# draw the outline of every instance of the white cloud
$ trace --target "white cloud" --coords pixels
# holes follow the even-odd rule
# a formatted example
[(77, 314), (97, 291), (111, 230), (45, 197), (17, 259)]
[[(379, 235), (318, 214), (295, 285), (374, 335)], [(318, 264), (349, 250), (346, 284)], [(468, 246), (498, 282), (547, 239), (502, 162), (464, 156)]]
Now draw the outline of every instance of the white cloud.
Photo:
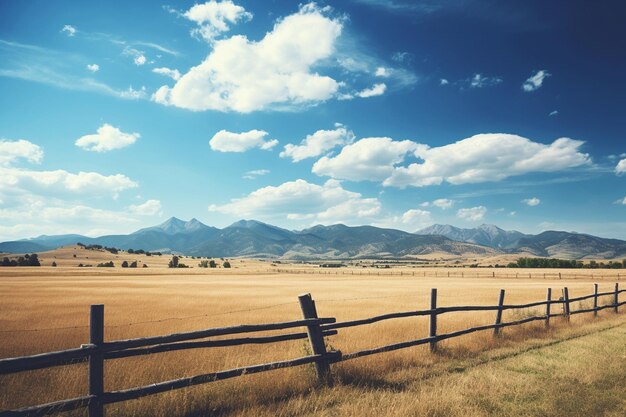
[(313, 223), (333, 224), (338, 222), (358, 224), (379, 214), (381, 205), (377, 198), (364, 198), (361, 194), (344, 189), (339, 181), (329, 180), (322, 185), (313, 184), (301, 179), (294, 181), (286, 182), (278, 186), (270, 186), (259, 189), (242, 198), (232, 200), (226, 204), (209, 206), (209, 211), (223, 213), (238, 217), (271, 218), (282, 218), (286, 217), (291, 220), (307, 220)]
[(39, 163), (42, 161), (44, 153), (41, 147), (29, 141), (22, 139), (14, 141), (1, 139), (0, 142), (0, 166), (4, 166), (9, 165), (15, 162), (20, 158), (32, 163)]
[(144, 203), (137, 205), (129, 205), (129, 211), (134, 214), (144, 216), (153, 216), (161, 213), (162, 206), (159, 200), (152, 199), (144, 202)]
[(71, 25), (64, 25), (62, 29), (61, 30), (62, 33), (66, 33), (68, 37), (74, 37), (77, 31), (75, 27)]
[(551, 74), (544, 70), (538, 70), (535, 74), (530, 76), (523, 84), (522, 87), (523, 91), (528, 92), (532, 92), (540, 88), (547, 77), (551, 76)]
[(402, 141), (394, 141), (390, 138), (365, 138), (344, 147), (338, 155), (334, 157), (324, 156), (313, 165), (312, 172), (318, 175), (330, 176), (334, 178), (358, 181), (362, 180), (381, 181), (390, 177), (393, 173), (395, 165), (403, 161), (407, 153), (416, 150), (420, 145), (408, 140)]
[(229, 0), (223, 1), (218, 1), (212, 0), (201, 4), (196, 4), (183, 14), (184, 17), (196, 23), (199, 27), (192, 30), (192, 35), (199, 37), (209, 42), (213, 42), (216, 37), (230, 29), (229, 24), (235, 24), (239, 21), (252, 19), (252, 14), (248, 12), (242, 7)]
[(133, 57), (133, 63), (138, 66), (141, 66), (147, 63), (147, 59), (143, 51), (137, 49), (126, 44), (126, 42), (119, 42), (125, 46), (122, 52), (123, 55)]
[(241, 35), (215, 41), (213, 50), (205, 60), (181, 77), (173, 87), (163, 86), (153, 95), (153, 100), (159, 103), (198, 111), (205, 110), (234, 111), (244, 113), (270, 108), (278, 109), (293, 106), (318, 103), (334, 96), (340, 86), (333, 78), (321, 75), (312, 69), (317, 64), (331, 56), (335, 49), (336, 41), (342, 30), (342, 22), (324, 15), (324, 10), (310, 5), (305, 5), (296, 13), (279, 20), (271, 31), (259, 41), (251, 41)]
[(376, 96), (383, 95), (387, 89), (387, 87), (385, 83), (376, 83), (378, 84), (374, 84), (371, 88), (367, 88), (357, 93), (357, 97), (358, 96), (362, 98), (367, 98)]
[(38, 171), (8, 167), (0, 167), (0, 188), (6, 187), (7, 191), (27, 190), (33, 193), (49, 193), (64, 192), (95, 195), (108, 192), (115, 193), (138, 186), (138, 184), (122, 174), (110, 175), (104, 175), (94, 172), (79, 172), (75, 174), (64, 170)]
[(270, 173), (270, 170), (266, 169), (259, 169), (257, 170), (251, 170), (246, 172), (242, 177), (242, 178), (251, 180), (255, 179), (259, 176), (261, 176), (266, 175)]
[(624, 197), (623, 201), (622, 199), (622, 204), (625, 205), (626, 205), (626, 197)]
[(86, 67), (88, 70), (94, 73), (98, 71), (99, 71), (100, 68), (98, 64), (88, 64)]
[(179, 80), (181, 76), (180, 72), (176, 69), (172, 69), (164, 67), (160, 67), (162, 68), (156, 68), (152, 69), (152, 72), (172, 78), (174, 80)]
[(289, 157), (294, 162), (298, 162), (304, 159), (318, 156), (323, 154), (337, 146), (350, 143), (354, 138), (354, 134), (341, 125), (334, 130), (319, 130), (303, 139), (299, 145), (289, 144), (285, 145), (284, 150), (280, 153), (280, 157), (284, 158)]
[(443, 198), (441, 199), (437, 199), (431, 202), (425, 202), (420, 204), (420, 206), (425, 207), (431, 207), (429, 206), (437, 207), (441, 209), (447, 209), (452, 208), (454, 204), (454, 200), (452, 200)]
[(615, 171), (617, 175), (625, 174), (626, 172), (626, 159), (621, 159), (616, 166)]
[(135, 57), (134, 58), (134, 64), (138, 66), (141, 66), (145, 64), (147, 60), (145, 56), (143, 55), (139, 55)]
[(106, 210), (92, 207), (79, 203), (69, 203), (53, 198), (46, 198), (30, 195), (24, 197), (10, 208), (0, 208), (0, 218), (4, 220), (0, 226), (0, 235), (5, 240), (19, 239), (37, 236), (44, 234), (50, 235), (75, 233), (93, 236), (114, 233), (127, 233), (130, 228), (138, 227), (138, 220), (128, 214), (127, 210), (121, 211)]
[(441, 80), (440, 78), (439, 85), (443, 86), (444, 85), (448, 85), (449, 83), (449, 81), (447, 79), (443, 78)]
[(535, 206), (539, 205), (541, 201), (539, 198), (533, 197), (534, 198), (530, 198), (522, 200), (523, 203), (528, 205), (529, 206)]
[[(567, 138), (560, 138), (548, 145), (532, 141), (520, 136), (508, 134), (479, 134), (448, 145), (433, 148), (409, 140), (395, 141), (389, 138), (368, 138), (359, 140), (344, 147), (337, 156), (324, 156), (313, 165), (312, 172), (318, 175), (356, 181), (366, 180), (373, 181), (382, 181), (383, 185), (397, 187), (438, 185), (444, 182), (459, 184), (499, 181), (509, 177), (534, 172), (554, 172), (592, 163), (589, 155), (578, 151), (584, 142)], [(403, 165), (408, 156), (417, 158), (421, 161)]]
[(559, 114), (560, 113), (556, 110), (554, 110), (550, 112), (549, 115), (550, 116), (555, 116)]
[(502, 83), (503, 82), (502, 78), (498, 77), (490, 77), (484, 76), (479, 73), (475, 73), (468, 81), (470, 88), (481, 88), (485, 87), (494, 86)]
[(375, 72), (375, 76), (380, 77), (386, 78), (390, 76), (390, 71), (388, 68), (382, 67), (378, 67)]
[(141, 89), (137, 90), (133, 89), (133, 86), (128, 86), (130, 87), (126, 90), (125, 90), (118, 92), (118, 96), (121, 98), (137, 100), (138, 99), (142, 99), (146, 97), (146, 87), (142, 85)]
[(433, 224), (433, 220), (429, 211), (418, 209), (409, 209), (401, 215), (397, 215), (384, 217), (382, 219), (373, 221), (372, 225), (377, 227), (397, 229), (406, 231), (411, 233), (415, 231), (431, 225)]
[(487, 210), (484, 206), (478, 206), (476, 207), (459, 209), (456, 214), (458, 218), (468, 221), (478, 221), (483, 220)]
[(276, 139), (266, 140), (268, 133), (262, 130), (258, 130), (254, 129), (247, 132), (237, 133), (221, 130), (215, 134), (209, 142), (211, 149), (221, 152), (244, 152), (253, 148), (259, 148), (267, 151), (279, 143)]
[(123, 133), (120, 129), (105, 123), (98, 129), (96, 134), (87, 135), (83, 136), (76, 140), (75, 145), (82, 148), (87, 151), (104, 152), (122, 148), (131, 145), (140, 137), (140, 133)]

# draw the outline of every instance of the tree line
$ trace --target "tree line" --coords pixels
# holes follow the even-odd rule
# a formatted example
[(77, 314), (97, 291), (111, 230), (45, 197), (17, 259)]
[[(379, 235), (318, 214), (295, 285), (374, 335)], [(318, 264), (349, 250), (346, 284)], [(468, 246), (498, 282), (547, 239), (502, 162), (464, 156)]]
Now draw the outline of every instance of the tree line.
[(575, 268), (596, 269), (600, 268), (619, 269), (626, 268), (626, 259), (619, 261), (598, 262), (593, 260), (586, 263), (579, 260), (567, 260), (555, 258), (533, 258), (523, 257), (514, 262), (510, 263), (506, 266), (513, 268)]

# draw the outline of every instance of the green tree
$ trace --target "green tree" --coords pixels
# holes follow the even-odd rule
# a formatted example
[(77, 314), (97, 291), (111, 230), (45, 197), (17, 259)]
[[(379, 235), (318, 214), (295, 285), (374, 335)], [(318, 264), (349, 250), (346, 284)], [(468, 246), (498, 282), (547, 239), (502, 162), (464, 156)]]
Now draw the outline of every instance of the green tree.
[(121, 267), (123, 268), (127, 268), (129, 265), (127, 261), (126, 260), (122, 262)]
[(231, 265), (229, 261), (225, 261), (223, 264), (223, 267), (226, 268), (231, 268)]
[(133, 261), (129, 266), (131, 268), (137, 268), (137, 261)]
[(217, 266), (216, 262), (214, 260), (210, 260), (209, 263), (209, 267), (212, 268), (216, 268)]
[(168, 264), (168, 267), (173, 268), (177, 268), (179, 264), (179, 257), (175, 255), (174, 255)]

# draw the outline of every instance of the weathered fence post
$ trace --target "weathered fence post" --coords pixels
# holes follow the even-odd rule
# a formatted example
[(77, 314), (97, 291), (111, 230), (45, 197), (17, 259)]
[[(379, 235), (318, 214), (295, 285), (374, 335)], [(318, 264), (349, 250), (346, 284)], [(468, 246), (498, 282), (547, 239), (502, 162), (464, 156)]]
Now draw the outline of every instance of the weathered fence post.
[(506, 290), (502, 289), (500, 291), (498, 303), (498, 308), (495, 323), (497, 327), (494, 328), (494, 336), (499, 336), (501, 333), (500, 328), (499, 326), (502, 320), (502, 315), (503, 311), (502, 307), (504, 303), (505, 291)]
[(552, 288), (548, 288), (547, 290), (547, 294), (546, 315), (546, 320), (545, 324), (546, 328), (548, 328), (550, 324), (549, 325), (550, 320), (551, 308)]
[(563, 302), (564, 314), (566, 321), (570, 322), (570, 307), (569, 296), (568, 287), (564, 287), (563, 292)]
[(615, 288), (614, 301), (615, 307), (614, 305), (614, 310), (616, 314), (620, 311), (618, 311), (619, 307), (619, 284), (617, 283), (615, 283)]
[(596, 282), (594, 285), (594, 298), (593, 305), (594, 313), (594, 317), (597, 317), (598, 313), (598, 309), (597, 311), (598, 305), (598, 285)]
[[(90, 400), (88, 414), (89, 417), (104, 417), (103, 405), (101, 401), (101, 397), (104, 391), (104, 361), (102, 352), (96, 352), (89, 355), (89, 394), (96, 397)], [(100, 304), (98, 305), (91, 305), (90, 312), (90, 344), (100, 348), (104, 341), (104, 305)]]
[[(429, 337), (436, 337), (437, 333), (437, 288), (433, 288), (431, 291), (431, 302), (430, 307), (431, 311), (430, 318), (430, 322)], [(430, 341), (430, 352), (435, 353), (437, 349), (437, 344), (436, 340)]]
[[(323, 357), (327, 354), (324, 338), (319, 324), (315, 324), (307, 326), (307, 332), (313, 354), (318, 355), (322, 355), (322, 359), (315, 362), (315, 365), (319, 382), (327, 385), (332, 386), (332, 379), (330, 373), (330, 366), (326, 358)], [(298, 296), (304, 319), (318, 319), (315, 303), (310, 294), (309, 293)]]

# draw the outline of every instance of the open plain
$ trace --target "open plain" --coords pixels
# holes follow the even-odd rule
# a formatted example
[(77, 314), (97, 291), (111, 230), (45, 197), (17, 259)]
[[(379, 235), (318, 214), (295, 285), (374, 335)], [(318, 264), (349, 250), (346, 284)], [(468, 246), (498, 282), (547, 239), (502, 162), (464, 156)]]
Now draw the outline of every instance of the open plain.
[[(380, 314), (429, 308), (430, 288), (437, 288), (439, 306), (496, 304), (500, 288), (506, 289), (506, 303), (523, 303), (544, 300), (549, 286), (557, 298), (565, 285), (573, 297), (590, 294), (596, 281), (603, 292), (613, 289), (616, 271), (594, 270), (594, 280), (564, 269), (560, 280), (552, 269), (545, 278), (528, 278), (528, 270), (499, 269), (453, 268), (324, 268), (282, 264), (280, 268), (301, 273), (277, 272), (278, 266), (263, 261), (231, 260), (232, 269), (169, 269), (164, 262), (141, 260), (153, 264), (148, 268), (79, 268), (68, 266), (0, 269), (0, 357), (4, 358), (76, 347), (88, 341), (89, 304), (105, 304), (105, 340), (116, 340), (243, 324), (268, 323), (301, 319), (297, 295), (311, 292), (320, 317), (336, 317), (338, 321), (370, 317)], [(312, 366), (303, 366), (236, 378), (108, 406), (108, 416), (292, 415), (392, 415), (590, 415), (588, 408), (572, 405), (563, 390), (576, 388), (594, 396), (594, 415), (620, 415), (625, 409), (626, 341), (626, 316), (605, 309), (596, 320), (591, 314), (575, 315), (569, 324), (554, 318), (548, 331), (541, 322), (503, 329), (504, 337), (495, 339), (489, 330), (441, 342), (438, 354), (431, 354), (425, 345), (332, 365), (336, 383), (333, 388), (317, 388)], [(309, 348), (306, 339), (275, 344), (187, 350), (105, 362), (105, 390), (118, 390), (192, 375), (305, 356)], [(0, 409), (17, 408), (86, 394), (86, 364), (68, 366), (0, 377)], [(327, 338), (328, 347), (345, 353), (428, 336), (428, 318), (420, 317), (391, 320), (356, 328), (340, 329), (338, 335)], [(439, 318), (440, 333), (494, 322), (494, 312), (450, 313)], [(538, 309), (505, 311), (504, 321), (542, 314)], [(551, 385), (538, 388), (550, 374)], [(603, 297), (600, 304), (613, 302), (609, 297)], [(553, 305), (553, 312), (560, 312), (560, 305)], [(69, 415), (84, 415), (81, 410)]]

